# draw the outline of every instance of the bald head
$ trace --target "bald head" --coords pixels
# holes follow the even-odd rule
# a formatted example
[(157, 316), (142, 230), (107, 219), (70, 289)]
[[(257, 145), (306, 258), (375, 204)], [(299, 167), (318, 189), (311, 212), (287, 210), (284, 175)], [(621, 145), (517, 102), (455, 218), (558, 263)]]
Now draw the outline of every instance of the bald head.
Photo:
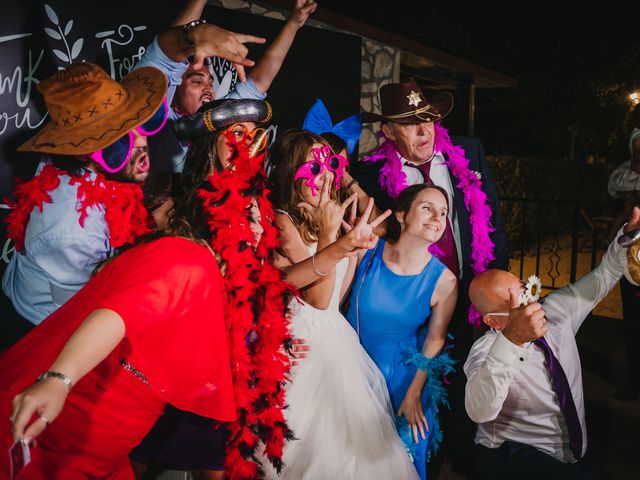
[(509, 289), (514, 289), (518, 290), (522, 287), (520, 281), (517, 277), (506, 271), (497, 269), (490, 269), (475, 276), (471, 282), (469, 290), (469, 294), (471, 302), (478, 311), (483, 315), (492, 312), (509, 312), (510, 298)]

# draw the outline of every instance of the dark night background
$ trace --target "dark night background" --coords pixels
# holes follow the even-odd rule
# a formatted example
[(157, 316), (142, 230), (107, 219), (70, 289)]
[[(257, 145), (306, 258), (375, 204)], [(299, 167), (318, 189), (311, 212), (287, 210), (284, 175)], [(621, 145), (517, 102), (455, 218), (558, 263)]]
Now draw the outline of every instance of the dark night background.
[(589, 155), (615, 165), (626, 159), (627, 117), (631, 107), (628, 96), (640, 80), (640, 21), (637, 2), (579, 2), (574, 0), (549, 2), (445, 2), (419, 1), (390, 3), (377, 0), (321, 0), (320, 5), (324, 8), (404, 36), (516, 78), (519, 86), (511, 89), (477, 90), (476, 135), (482, 139), (488, 152), (495, 154), (532, 155), (557, 158), (569, 156), (571, 136), (575, 134), (575, 158), (584, 161)]

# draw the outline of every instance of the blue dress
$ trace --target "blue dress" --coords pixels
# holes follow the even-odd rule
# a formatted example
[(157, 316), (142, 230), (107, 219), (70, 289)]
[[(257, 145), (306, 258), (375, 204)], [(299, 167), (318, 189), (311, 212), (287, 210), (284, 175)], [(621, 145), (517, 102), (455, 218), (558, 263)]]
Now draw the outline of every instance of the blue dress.
[(384, 375), (394, 411), (397, 412), (414, 377), (419, 366), (427, 371), (428, 379), (422, 393), (423, 409), (429, 425), (426, 439), (416, 444), (404, 417), (396, 417), (400, 434), (413, 460), (421, 479), (426, 479), (426, 465), (430, 454), (436, 450), (442, 437), (437, 416), (439, 406), (446, 402), (446, 393), (441, 377), (453, 370), (451, 358), (444, 352), (427, 362), (419, 353), (422, 349), (428, 328), (428, 320), (431, 314), (430, 304), (432, 295), (438, 280), (447, 267), (434, 256), (420, 273), (415, 275), (399, 275), (390, 270), (385, 264), (382, 258), (385, 242), (380, 240), (376, 249), (367, 252), (357, 270), (351, 293), (347, 318), (359, 335), (362, 344)]

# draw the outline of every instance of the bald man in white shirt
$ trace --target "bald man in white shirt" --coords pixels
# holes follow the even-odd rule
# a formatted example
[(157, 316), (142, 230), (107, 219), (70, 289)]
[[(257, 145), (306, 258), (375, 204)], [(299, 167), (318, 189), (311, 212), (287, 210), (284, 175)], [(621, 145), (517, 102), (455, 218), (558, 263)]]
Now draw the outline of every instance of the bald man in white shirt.
[[(491, 330), (474, 343), (464, 368), (467, 379), (465, 406), (470, 418), (478, 424), (476, 439), (476, 465), (480, 479), (598, 479), (591, 467), (580, 461), (587, 447), (581, 367), (575, 336), (585, 318), (616, 284), (624, 273), (619, 254), (622, 247), (614, 240), (598, 267), (578, 281), (550, 294), (542, 301), (519, 306), (522, 284), (518, 278), (503, 270), (490, 270), (475, 277), (470, 286), (470, 298)], [(548, 368), (549, 362), (559, 364), (565, 375), (574, 409), (576, 427), (572, 433), (569, 426), (572, 422), (561, 403), (562, 393), (557, 389), (554, 373)], [(640, 209), (635, 208), (630, 221), (624, 228), (625, 233), (640, 227)], [(548, 362), (544, 349), (538, 345), (543, 336), (554, 357)], [(577, 449), (573, 441), (577, 434), (580, 439)]]

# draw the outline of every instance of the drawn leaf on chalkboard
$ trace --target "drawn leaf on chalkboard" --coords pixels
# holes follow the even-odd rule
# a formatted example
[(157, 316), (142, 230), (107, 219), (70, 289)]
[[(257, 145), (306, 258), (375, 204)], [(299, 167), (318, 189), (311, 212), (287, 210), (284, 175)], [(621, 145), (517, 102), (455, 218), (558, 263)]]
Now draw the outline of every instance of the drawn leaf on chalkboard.
[(70, 32), (72, 28), (73, 24), (73, 20), (69, 20), (66, 25), (64, 31), (64, 35), (67, 36)]
[(59, 32), (50, 28), (45, 27), (44, 29), (46, 34), (50, 37), (56, 40), (60, 40), (63, 38), (62, 37)]
[(83, 38), (80, 38), (74, 42), (71, 52), (71, 58), (72, 60), (78, 57), (83, 45)]
[(48, 17), (53, 24), (57, 26), (59, 25), (59, 20), (56, 13), (55, 12), (49, 5), (45, 4), (44, 5), (45, 11)]
[(69, 62), (71, 61), (67, 55), (63, 52), (59, 50), (55, 49), (52, 49), (53, 53), (61, 60), (65, 62)]

